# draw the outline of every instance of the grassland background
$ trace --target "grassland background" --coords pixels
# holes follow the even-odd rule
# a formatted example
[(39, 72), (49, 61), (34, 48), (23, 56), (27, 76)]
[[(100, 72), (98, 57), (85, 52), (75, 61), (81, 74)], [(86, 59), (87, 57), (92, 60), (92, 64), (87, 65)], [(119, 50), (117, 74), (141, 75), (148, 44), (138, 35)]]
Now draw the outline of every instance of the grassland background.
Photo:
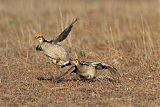
[[(156, 0), (0, 0), (0, 81), (0, 106), (19, 106), (32, 107), (36, 106), (38, 107), (43, 106), (47, 107), (58, 106), (108, 106), (112, 107), (119, 106), (134, 107), (145, 106), (160, 106), (160, 27), (160, 1)], [(32, 37), (37, 33), (43, 33), (47, 39), (51, 39), (55, 37), (76, 17), (80, 19), (75, 25), (69, 37), (61, 44), (69, 51), (76, 51), (80, 53), (80, 57), (85, 60), (102, 61), (114, 65), (119, 70), (122, 75), (119, 81), (115, 82), (105, 81), (85, 82), (72, 80), (73, 76), (66, 77), (66, 81), (58, 83), (54, 83), (50, 81), (38, 81), (36, 78), (40, 76), (48, 77), (51, 72), (54, 76), (59, 73), (53, 65), (47, 63), (47, 61), (43, 54), (35, 51), (35, 47), (37, 43)]]

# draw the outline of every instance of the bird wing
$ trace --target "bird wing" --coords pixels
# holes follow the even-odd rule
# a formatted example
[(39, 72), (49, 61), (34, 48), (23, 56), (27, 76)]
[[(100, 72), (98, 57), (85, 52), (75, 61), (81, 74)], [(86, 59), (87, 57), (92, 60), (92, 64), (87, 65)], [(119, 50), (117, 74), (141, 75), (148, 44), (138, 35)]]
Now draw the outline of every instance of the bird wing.
[(72, 29), (73, 25), (78, 19), (76, 18), (63, 32), (58, 36), (54, 39), (50, 41), (49, 42), (53, 44), (57, 44), (57, 43), (62, 41), (67, 38), (67, 37)]
[(75, 71), (77, 69), (75, 68), (77, 67), (73, 66), (65, 72), (59, 76), (55, 78), (55, 81), (58, 81), (63, 77)]
[(108, 69), (106, 68), (110, 65), (100, 62), (93, 62), (81, 61), (81, 64), (84, 65), (96, 67), (94, 68), (98, 70), (104, 69)]
[(115, 76), (120, 77), (121, 76), (118, 70), (114, 67), (108, 64), (100, 62), (90, 62), (82, 61), (81, 63), (84, 65), (91, 66), (95, 67), (96, 70), (108, 69), (111, 73), (113, 75), (117, 75)]
[(105, 63), (99, 62), (89, 62), (84, 61), (80, 62), (84, 65), (91, 66), (95, 67), (95, 69), (100, 70), (102, 69), (106, 69), (107, 65)]

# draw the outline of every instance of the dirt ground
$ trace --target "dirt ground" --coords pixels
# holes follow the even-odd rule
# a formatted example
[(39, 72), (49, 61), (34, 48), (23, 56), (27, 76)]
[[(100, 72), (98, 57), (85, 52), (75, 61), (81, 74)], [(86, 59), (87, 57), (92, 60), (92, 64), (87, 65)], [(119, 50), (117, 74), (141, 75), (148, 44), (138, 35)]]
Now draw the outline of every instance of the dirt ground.
[[(58, 107), (56, 106), (65, 107), (122, 107), (145, 107), (160, 106), (160, 0), (0, 0), (0, 82), (0, 107)], [(43, 33), (48, 40), (56, 37), (76, 16), (79, 20), (74, 26), (69, 36), (65, 41), (61, 43), (64, 48), (71, 52), (76, 51), (81, 59), (89, 61), (101, 61), (112, 65), (118, 69), (122, 76), (114, 81), (105, 80), (85, 81), (77, 81), (74, 79), (75, 75), (73, 74), (68, 76), (62, 81), (57, 83), (47, 80), (39, 81), (36, 77), (50, 77), (50, 75), (55, 76), (69, 68), (65, 68), (60, 70), (56, 69), (54, 65), (49, 63), (43, 53), (35, 51), (35, 47), (38, 43), (34, 39), (34, 35), (37, 33)], [(99, 76), (103, 75), (104, 76), (109, 77), (110, 75), (106, 69), (98, 72)]]

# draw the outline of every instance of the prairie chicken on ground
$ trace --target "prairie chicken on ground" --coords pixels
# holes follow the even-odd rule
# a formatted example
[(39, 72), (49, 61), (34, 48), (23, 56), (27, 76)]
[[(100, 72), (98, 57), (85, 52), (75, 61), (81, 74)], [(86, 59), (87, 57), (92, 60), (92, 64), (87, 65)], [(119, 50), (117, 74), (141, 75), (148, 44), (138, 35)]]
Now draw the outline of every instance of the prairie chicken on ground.
[(49, 59), (50, 61), (51, 59), (52, 63), (56, 64), (56, 65), (61, 67), (61, 68), (67, 65), (71, 65), (70, 64), (68, 57), (68, 54), (66, 50), (57, 43), (60, 42), (67, 38), (67, 37), (71, 30), (73, 26), (73, 25), (77, 20), (76, 18), (61, 34), (54, 39), (49, 41), (44, 38), (42, 34), (38, 34), (35, 36), (35, 40), (36, 39), (39, 41), (39, 45), (37, 45), (36, 50), (39, 51), (43, 51), (44, 53)]
[(71, 73), (76, 73), (76, 77), (80, 79), (94, 79), (96, 76), (96, 70), (108, 69), (111, 73), (112, 74), (115, 76), (120, 77), (120, 75), (116, 68), (113, 67), (113, 66), (100, 62), (93, 62), (79, 61), (77, 57), (72, 58), (70, 59), (72, 66), (71, 68), (61, 75), (55, 78), (55, 81), (57, 81), (61, 79), (63, 77)]

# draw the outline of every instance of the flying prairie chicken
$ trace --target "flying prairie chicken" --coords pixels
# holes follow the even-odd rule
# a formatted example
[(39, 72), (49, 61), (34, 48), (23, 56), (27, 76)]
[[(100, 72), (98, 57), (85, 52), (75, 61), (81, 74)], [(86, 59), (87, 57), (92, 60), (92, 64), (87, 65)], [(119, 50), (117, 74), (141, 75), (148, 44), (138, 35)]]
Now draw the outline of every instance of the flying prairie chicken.
[(63, 77), (71, 73), (76, 73), (76, 77), (79, 79), (86, 79), (88, 80), (96, 78), (96, 72), (97, 70), (108, 69), (111, 73), (112, 74), (117, 77), (120, 77), (120, 75), (117, 69), (110, 65), (100, 62), (91, 62), (81, 61), (77, 58), (79, 57), (72, 57), (74, 58), (70, 58), (70, 63), (71, 61), (72, 66), (71, 68), (61, 75), (55, 78), (55, 81), (57, 81), (61, 79)]
[(57, 65), (57, 66), (62, 68), (63, 67), (67, 65), (70, 65), (70, 62), (68, 58), (68, 54), (66, 50), (60, 45), (57, 43), (61, 42), (66, 39), (70, 32), (73, 26), (73, 25), (77, 20), (76, 18), (61, 34), (54, 39), (49, 41), (45, 39), (43, 35), (42, 34), (38, 34), (35, 36), (35, 40), (36, 38), (39, 42), (39, 45), (36, 46), (36, 50), (39, 51), (43, 51), (43, 52), (49, 59), (50, 61), (51, 59), (51, 62)]

